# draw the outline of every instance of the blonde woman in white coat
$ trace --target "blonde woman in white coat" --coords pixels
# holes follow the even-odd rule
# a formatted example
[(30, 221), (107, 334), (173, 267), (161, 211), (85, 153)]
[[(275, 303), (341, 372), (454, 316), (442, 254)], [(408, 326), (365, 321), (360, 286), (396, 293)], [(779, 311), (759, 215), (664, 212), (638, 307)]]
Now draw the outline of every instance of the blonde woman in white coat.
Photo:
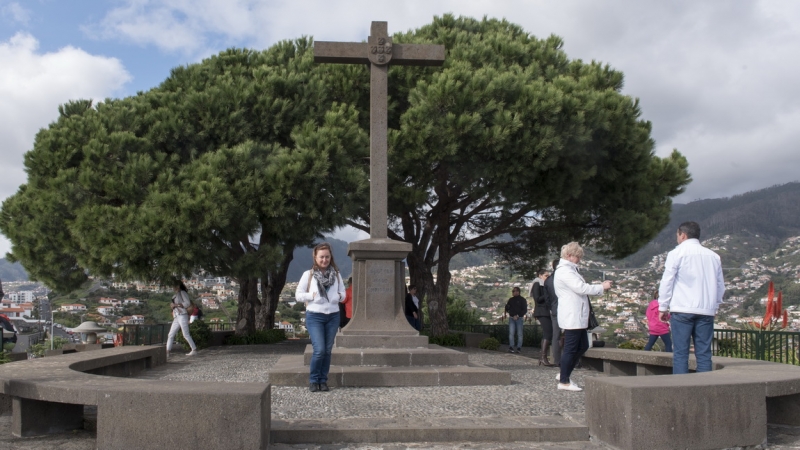
[(166, 346), (167, 357), (169, 357), (172, 346), (178, 330), (180, 328), (185, 339), (190, 346), (191, 350), (186, 356), (192, 356), (196, 355), (196, 346), (189, 332), (189, 316), (187, 310), (191, 303), (186, 287), (182, 281), (178, 281), (174, 288), (175, 292), (171, 304), (173, 319), (172, 325), (168, 335)]
[(558, 323), (565, 337), (561, 359), (560, 372), (556, 377), (559, 381), (558, 390), (579, 391), (583, 390), (570, 381), (570, 376), (580, 358), (589, 348), (587, 331), (589, 315), (589, 295), (597, 296), (602, 294), (611, 287), (611, 281), (605, 281), (600, 285), (588, 284), (578, 272), (577, 266), (584, 254), (583, 250), (577, 242), (572, 242), (563, 246), (561, 250), (561, 258), (555, 272), (554, 288), (558, 299)]
[(313, 248), (313, 268), (305, 272), (301, 278), (296, 291), (296, 301), (306, 303), (306, 327), (311, 338), (313, 351), (310, 365), (309, 388), (310, 392), (329, 391), (327, 384), (330, 367), (332, 349), (340, 321), (339, 314), (339, 303), (345, 299), (345, 286), (338, 269), (334, 262), (330, 244), (322, 242)]

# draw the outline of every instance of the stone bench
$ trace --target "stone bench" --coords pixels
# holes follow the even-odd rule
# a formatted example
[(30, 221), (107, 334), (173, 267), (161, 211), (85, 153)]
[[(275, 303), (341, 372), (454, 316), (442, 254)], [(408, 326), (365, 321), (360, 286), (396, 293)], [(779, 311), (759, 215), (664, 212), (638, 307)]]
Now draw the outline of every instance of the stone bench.
[[(591, 436), (621, 449), (670, 449), (675, 448), (700, 449), (757, 446), (767, 441), (767, 424), (800, 426), (800, 367), (762, 361), (720, 357), (713, 357), (713, 372), (672, 376), (672, 353), (598, 348), (591, 348), (583, 358), (583, 363), (602, 372), (606, 376), (586, 378), (585, 393), (586, 422)], [(697, 367), (693, 355), (689, 362), (691, 371)]]
[(63, 432), (83, 428), (84, 405), (97, 406), (97, 448), (140, 448), (207, 449), (229, 448), (258, 449), (268, 448), (271, 410), (269, 384), (249, 383), (183, 382), (126, 378), (167, 362), (164, 346), (132, 346), (68, 354), (0, 365), (0, 391), (7, 404), (10, 397), (12, 413), (12, 434), (23, 437)]

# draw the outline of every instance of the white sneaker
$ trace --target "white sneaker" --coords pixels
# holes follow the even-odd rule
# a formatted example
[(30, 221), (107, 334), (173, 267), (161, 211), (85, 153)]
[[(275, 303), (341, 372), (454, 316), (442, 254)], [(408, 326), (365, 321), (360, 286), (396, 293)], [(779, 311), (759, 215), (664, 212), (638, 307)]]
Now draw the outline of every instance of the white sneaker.
[(196, 350), (192, 350), (192, 351), (186, 354), (186, 356), (194, 356), (198, 353), (197, 352)]
[(560, 373), (558, 373), (555, 375), (555, 379), (558, 381), (560, 381)]
[(578, 391), (582, 391), (582, 389), (576, 385), (572, 383), (571, 383), (567, 385), (559, 383), (557, 389), (559, 390)]

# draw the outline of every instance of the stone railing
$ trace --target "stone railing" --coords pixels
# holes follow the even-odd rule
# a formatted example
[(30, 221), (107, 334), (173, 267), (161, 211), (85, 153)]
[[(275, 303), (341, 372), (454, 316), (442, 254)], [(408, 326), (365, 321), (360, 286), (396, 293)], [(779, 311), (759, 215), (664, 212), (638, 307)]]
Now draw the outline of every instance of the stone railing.
[[(713, 372), (672, 375), (672, 353), (598, 348), (591, 348), (584, 356), (583, 363), (608, 376), (587, 377), (585, 389), (586, 421), (592, 437), (622, 449), (706, 449), (753, 446), (767, 442), (767, 424), (800, 426), (800, 367), (761, 361), (720, 357), (713, 357)], [(690, 359), (690, 370), (694, 370), (696, 366), (693, 355)]]

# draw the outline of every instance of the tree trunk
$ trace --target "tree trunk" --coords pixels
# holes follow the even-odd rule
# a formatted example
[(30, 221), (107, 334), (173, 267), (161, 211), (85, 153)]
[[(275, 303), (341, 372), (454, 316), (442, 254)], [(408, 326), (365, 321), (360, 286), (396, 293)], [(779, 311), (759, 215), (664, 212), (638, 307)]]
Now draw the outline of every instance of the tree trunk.
[(262, 308), (267, 325), (264, 329), (274, 328), (276, 320), (276, 312), (280, 299), (280, 295), (285, 285), (289, 266), (293, 258), (294, 245), (286, 245), (283, 250), (284, 257), (280, 265), (276, 268), (266, 273), (261, 279), (262, 287)]
[(259, 302), (257, 297), (258, 279), (252, 278), (245, 278), (237, 280), (240, 284), (238, 299), (237, 319), (235, 329), (236, 335), (245, 335), (254, 333), (256, 329), (256, 310)]

